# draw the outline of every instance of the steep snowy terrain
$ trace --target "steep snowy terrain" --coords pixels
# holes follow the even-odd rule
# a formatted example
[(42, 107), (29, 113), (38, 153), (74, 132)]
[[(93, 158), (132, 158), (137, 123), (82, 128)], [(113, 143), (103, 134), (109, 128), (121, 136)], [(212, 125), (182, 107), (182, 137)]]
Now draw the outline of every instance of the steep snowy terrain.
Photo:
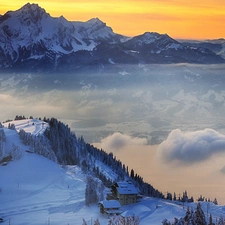
[[(3, 128), (6, 135), (6, 146), (9, 150), (13, 143), (18, 146), (22, 154), (17, 160), (11, 161), (6, 165), (0, 167), (0, 215), (4, 220), (4, 224), (16, 224), (21, 225), (30, 224), (34, 225), (47, 224), (63, 225), (61, 224), (81, 224), (84, 217), (88, 224), (93, 224), (97, 217), (101, 224), (108, 224), (108, 217), (104, 215), (100, 214), (97, 204), (88, 207), (84, 205), (85, 194), (85, 176), (77, 166), (71, 166), (63, 167), (39, 155), (30, 153), (26, 151), (28, 147), (23, 145), (20, 140), (16, 131), (5, 128)], [(195, 209), (197, 203), (186, 203), (182, 206), (180, 203), (157, 199), (157, 198), (144, 198), (139, 203), (122, 207), (123, 212), (129, 210), (139, 217), (140, 225), (146, 225), (150, 224), (159, 225), (165, 217), (172, 222), (174, 217), (180, 218), (184, 215), (188, 206)], [(217, 206), (212, 203), (201, 203), (206, 215), (212, 214), (214, 222), (225, 211), (225, 206)], [(44, 122), (36, 120), (30, 121), (28, 127), (28, 120), (14, 121), (17, 128), (21, 127), (25, 128), (28, 132), (37, 132), (34, 128), (33, 121), (37, 124)]]
[[(91, 19), (86, 22), (69, 22), (62, 16), (58, 18), (53, 18), (42, 8), (35, 4), (28, 3), (20, 9), (16, 11), (10, 11), (0, 17), (0, 48), (3, 58), (1, 67), (8, 66), (17, 63), (22, 63), (23, 61), (36, 60), (38, 61), (44, 58), (46, 58), (53, 63), (57, 62), (58, 57), (64, 54), (68, 54), (82, 50), (92, 50), (99, 42), (108, 40), (111, 42), (118, 42), (123, 37), (114, 33), (111, 28), (97, 18)], [(5, 59), (9, 56), (9, 60)]]
[(26, 48), (27, 47), (33, 48), (36, 46), (36, 52), (40, 48), (43, 47), (49, 50), (61, 53), (69, 53), (81, 50), (92, 50), (97, 44), (99, 39), (100, 40), (110, 39), (112, 42), (114, 39), (118, 41), (119, 35), (114, 34), (111, 28), (97, 18), (92, 19), (86, 22), (69, 22), (62, 16), (58, 18), (53, 18), (42, 8), (35, 4), (28, 3), (18, 10), (13, 12), (11, 11), (7, 12), (4, 16), (2, 16), (0, 21), (1, 27), (1, 43), (8, 43), (8, 46), (4, 45), (5, 49), (4, 50), (9, 53), (13, 51), (19, 50), (20, 47)]

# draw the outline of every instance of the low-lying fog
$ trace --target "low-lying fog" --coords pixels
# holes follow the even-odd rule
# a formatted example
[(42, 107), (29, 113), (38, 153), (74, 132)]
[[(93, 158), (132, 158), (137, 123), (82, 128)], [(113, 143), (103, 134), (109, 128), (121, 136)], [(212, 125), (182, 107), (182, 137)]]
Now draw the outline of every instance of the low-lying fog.
[(66, 74), (15, 74), (5, 73), (0, 75), (0, 102), (1, 106), (0, 121), (12, 119), (17, 115), (40, 117), (55, 117), (69, 125), (78, 136), (83, 135), (86, 141), (104, 149), (108, 152), (112, 151), (119, 158), (131, 168), (159, 190), (181, 193), (187, 189), (189, 195), (196, 199), (201, 194), (212, 199), (217, 198), (220, 203), (225, 203), (224, 191), (225, 179), (225, 162), (223, 158), (225, 150), (225, 126), (224, 122), (225, 102), (225, 65), (198, 65), (180, 64), (178, 65), (125, 65), (101, 66), (96, 70), (88, 70)]

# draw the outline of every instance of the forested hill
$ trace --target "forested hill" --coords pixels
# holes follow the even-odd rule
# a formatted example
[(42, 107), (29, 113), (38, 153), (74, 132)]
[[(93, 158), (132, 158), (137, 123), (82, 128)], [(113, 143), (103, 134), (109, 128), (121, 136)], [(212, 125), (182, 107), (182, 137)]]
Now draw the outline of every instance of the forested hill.
[[(48, 158), (60, 164), (65, 165), (76, 165), (80, 166), (83, 171), (90, 173), (94, 176), (100, 178), (106, 186), (110, 186), (114, 181), (132, 180), (133, 182), (140, 191), (140, 194), (153, 197), (164, 198), (163, 194), (152, 186), (152, 185), (145, 182), (142, 177), (135, 173), (133, 169), (128, 170), (128, 167), (115, 157), (112, 153), (107, 153), (103, 150), (98, 149), (84, 141), (83, 137), (76, 137), (75, 133), (71, 130), (68, 126), (54, 118), (48, 119), (44, 118), (43, 121), (49, 124), (43, 135), (37, 135), (35, 136), (22, 130), (19, 131), (20, 138), (23, 140), (24, 144), (29, 145), (31, 150), (37, 153), (43, 155)], [(11, 125), (12, 128), (15, 127)]]

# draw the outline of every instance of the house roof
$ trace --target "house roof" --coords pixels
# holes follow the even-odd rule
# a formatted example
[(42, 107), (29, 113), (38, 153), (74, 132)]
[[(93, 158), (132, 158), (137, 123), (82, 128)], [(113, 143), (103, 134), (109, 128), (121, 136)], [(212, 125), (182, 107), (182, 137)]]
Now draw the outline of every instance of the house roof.
[(120, 215), (123, 217), (134, 217), (135, 215), (133, 211), (129, 210), (125, 211)]
[(110, 214), (120, 214), (124, 211), (120, 210), (105, 210), (105, 213)]
[(99, 203), (103, 205), (105, 209), (120, 208), (121, 207), (121, 203), (120, 205), (119, 201), (115, 200), (104, 200), (101, 202)]
[(118, 193), (121, 194), (138, 194), (137, 188), (134, 186), (132, 182), (117, 182), (116, 184)]

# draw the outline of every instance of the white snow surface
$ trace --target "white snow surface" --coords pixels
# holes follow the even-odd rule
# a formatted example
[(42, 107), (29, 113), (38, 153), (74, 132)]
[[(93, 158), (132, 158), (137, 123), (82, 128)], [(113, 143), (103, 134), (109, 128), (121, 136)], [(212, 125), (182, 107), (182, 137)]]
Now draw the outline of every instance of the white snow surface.
[[(29, 153), (25, 151), (28, 147), (22, 144), (16, 131), (3, 128), (6, 135), (6, 145), (9, 149), (12, 143), (16, 144), (22, 152), (22, 157), (17, 160), (9, 162), (6, 166), (0, 166), (0, 215), (4, 220), (3, 224), (30, 225), (50, 224), (59, 225), (67, 224), (74, 225), (82, 224), (83, 217), (88, 224), (93, 224), (98, 217), (101, 225), (107, 225), (109, 217), (101, 214), (98, 205), (94, 204), (89, 206), (85, 206), (85, 176), (77, 166), (69, 166), (63, 167), (48, 159), (34, 153)], [(143, 197), (138, 203), (121, 207), (123, 212), (129, 211), (134, 213), (134, 215), (139, 217), (140, 225), (160, 225), (165, 218), (171, 221), (176, 217), (179, 218), (184, 216), (188, 205), (195, 210), (197, 203), (185, 203), (183, 206), (181, 203), (163, 200), (155, 198)], [(202, 207), (206, 214), (208, 207), (208, 215), (212, 213), (214, 222), (225, 210), (225, 206), (217, 206), (212, 203), (203, 202)], [(31, 122), (41, 123), (44, 121), (34, 120), (19, 120), (13, 122), (19, 130), (22, 126), (28, 132), (36, 134), (36, 130)], [(102, 164), (102, 170), (104, 170), (104, 165)]]
[(43, 134), (47, 127), (49, 126), (48, 123), (45, 122), (41, 120), (35, 119), (26, 119), (22, 120), (16, 120), (4, 123), (3, 122), (3, 126), (7, 128), (9, 124), (14, 124), (17, 132), (19, 132), (19, 130), (23, 129), (25, 132), (30, 133), (33, 135)]

